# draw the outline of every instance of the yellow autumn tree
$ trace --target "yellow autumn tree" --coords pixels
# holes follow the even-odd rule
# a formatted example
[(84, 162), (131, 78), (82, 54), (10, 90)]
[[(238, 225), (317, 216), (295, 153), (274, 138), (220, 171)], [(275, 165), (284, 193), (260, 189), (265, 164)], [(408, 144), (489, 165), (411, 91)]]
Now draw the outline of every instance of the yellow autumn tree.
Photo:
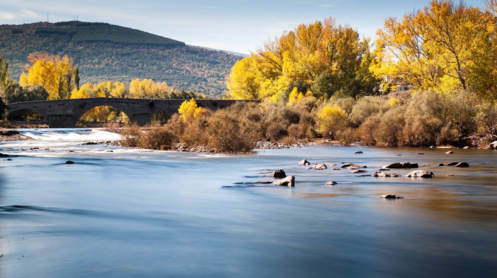
[(182, 117), (184, 122), (190, 122), (194, 119), (205, 115), (207, 111), (203, 108), (198, 106), (195, 100), (193, 98), (189, 101), (184, 101), (181, 105), (178, 111), (181, 116)]
[[(312, 24), (301, 24), (293, 31), (283, 33), (281, 37), (266, 41), (263, 46), (248, 57), (236, 63), (227, 79), (228, 96), (234, 99), (266, 99), (276, 102), (284, 98), (293, 101), (293, 95), (289, 98), (296, 86), (303, 95), (310, 90), (318, 99), (326, 93), (330, 97), (335, 91), (346, 90), (353, 95), (366, 88), (365, 81), (374, 80), (360, 75), (372, 75), (368, 70), (360, 70), (369, 68), (369, 64), (363, 65), (363, 57), (369, 49), (369, 39), (361, 39), (358, 32), (350, 27), (336, 24), (331, 17), (322, 22), (318, 21)], [(325, 88), (331, 92), (324, 92), (322, 88)], [(319, 86), (314, 85), (319, 82)]]
[(429, 6), (412, 13), (407, 13), (400, 21), (393, 18), (385, 20), (384, 28), (377, 31), (378, 37), (375, 61), (370, 68), (376, 76), (380, 77), (387, 83), (405, 83), (412, 84), (415, 89), (425, 89), (434, 88), (440, 91), (448, 91), (456, 89), (470, 90), (485, 95), (496, 95), (495, 47), (495, 16), (488, 10), (467, 6), (463, 3), (455, 4), (448, 0), (432, 0)]
[(74, 85), (74, 71), (73, 60), (67, 56), (62, 56), (64, 57), (50, 55), (44, 52), (35, 52), (28, 55), (28, 60), (32, 65), (25, 65), (25, 70), (22, 74), (19, 82), (21, 86), (36, 85), (42, 85), (49, 93), (49, 99), (65, 99), (70, 98), (71, 92), (75, 86)]
[(139, 79), (135, 79), (130, 83), (129, 88), (129, 94), (131, 98), (162, 98), (160, 99), (168, 98), (168, 94), (175, 91), (174, 87), (169, 87), (166, 82), (155, 82), (151, 79), (145, 79), (141, 80)]

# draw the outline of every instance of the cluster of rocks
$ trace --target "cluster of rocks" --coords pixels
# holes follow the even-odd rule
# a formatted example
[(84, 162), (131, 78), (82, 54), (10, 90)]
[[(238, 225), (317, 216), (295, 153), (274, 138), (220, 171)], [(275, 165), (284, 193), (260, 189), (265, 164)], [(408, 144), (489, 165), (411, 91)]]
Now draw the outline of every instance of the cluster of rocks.
[(0, 142), (7, 141), (20, 141), (31, 140), (33, 139), (20, 133), (19, 131), (15, 130), (1, 130), (0, 133)]
[(190, 147), (185, 144), (181, 143), (177, 143), (176, 146), (174, 146), (173, 150), (181, 152), (188, 152), (205, 153), (209, 152), (212, 153), (216, 153), (216, 149), (212, 148), (213, 149), (208, 149), (207, 146), (204, 146)]
[(392, 173), (387, 173), (379, 171), (373, 174), (374, 177), (401, 177), (401, 175), (400, 174)]
[(116, 146), (120, 146), (120, 142), (118, 141), (88, 141), (80, 144), (81, 145), (107, 145)]
[[(402, 169), (419, 168), (418, 163), (402, 162), (404, 163), (396, 162), (384, 166), (373, 174), (374, 177), (395, 177), (393, 178), (402, 177), (402, 174), (393, 173), (389, 173), (390, 169)], [(295, 187), (295, 176), (287, 176), (283, 169), (278, 169), (268, 176), (278, 179), (274, 181), (260, 181), (257, 183), (269, 184), (273, 184), (277, 186), (282, 186)], [(349, 169), (353, 174), (368, 172), (364, 169), (368, 166), (342, 162), (341, 168), (333, 168), (333, 170)], [(299, 166), (310, 166), (305, 169), (312, 170), (310, 169), (321, 170), (328, 169), (328, 166), (337, 166), (333, 163), (324, 163), (311, 165), (309, 161), (305, 159), (299, 161)], [(434, 178), (435, 176), (433, 172), (424, 170), (416, 170), (408, 173), (405, 177), (412, 178)], [(447, 164), (447, 166), (462, 167), (469, 167), (468, 162), (452, 162)], [(403, 199), (403, 196), (392, 194), (380, 196), (386, 199)], [(327, 185), (336, 185), (337, 181), (329, 181), (324, 184)], [(356, 175), (356, 177), (366, 177), (371, 175)], [(354, 154), (361, 154), (364, 152), (360, 151)], [(444, 166), (444, 164), (439, 164), (439, 166)], [(421, 155), (424, 153), (420, 153), (417, 155)]]
[(300, 143), (289, 144), (285, 144), (274, 142), (262, 141), (258, 141), (255, 148), (258, 149), (279, 149), (298, 148), (303, 148), (304, 146), (304, 144)]

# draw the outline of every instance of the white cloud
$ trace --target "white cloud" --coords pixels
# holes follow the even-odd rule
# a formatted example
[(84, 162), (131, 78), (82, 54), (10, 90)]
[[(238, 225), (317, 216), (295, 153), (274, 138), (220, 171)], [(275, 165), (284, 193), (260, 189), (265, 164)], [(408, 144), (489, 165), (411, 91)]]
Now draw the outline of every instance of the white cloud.
[(39, 16), (38, 14), (34, 12), (29, 10), (24, 9), (21, 11), (23, 16), (25, 17), (32, 18), (38, 18)]
[(16, 20), (17, 18), (17, 16), (15, 14), (7, 12), (0, 12), (0, 19), (3, 20)]

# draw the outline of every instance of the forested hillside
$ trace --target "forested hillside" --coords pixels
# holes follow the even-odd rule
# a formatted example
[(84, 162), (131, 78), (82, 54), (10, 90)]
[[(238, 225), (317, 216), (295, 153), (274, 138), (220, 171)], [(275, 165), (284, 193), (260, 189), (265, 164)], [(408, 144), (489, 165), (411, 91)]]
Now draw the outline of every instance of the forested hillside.
[(18, 80), (27, 62), (27, 57), (31, 52), (44, 51), (54, 55), (67, 55), (73, 58), (75, 64), (79, 66), (82, 84), (88, 82), (96, 83), (107, 80), (118, 81), (128, 83), (137, 78), (143, 79), (147, 78), (157, 81), (164, 81), (180, 90), (192, 90), (197, 93), (203, 93), (209, 96), (220, 96), (225, 89), (225, 77), (234, 65), (241, 57), (223, 52), (185, 45), (185, 43), (140, 31), (119, 26), (102, 23), (74, 22), (47, 23), (43, 22), (20, 25), (0, 25), (0, 54), (10, 62), (10, 68), (14, 79)]

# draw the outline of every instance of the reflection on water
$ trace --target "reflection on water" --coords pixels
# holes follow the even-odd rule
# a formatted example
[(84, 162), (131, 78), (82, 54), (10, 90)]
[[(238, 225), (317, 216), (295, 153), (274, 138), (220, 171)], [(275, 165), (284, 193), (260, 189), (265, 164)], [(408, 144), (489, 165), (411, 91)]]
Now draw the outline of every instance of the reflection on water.
[[(126, 149), (110, 146), (81, 146), (81, 140), (115, 140), (115, 135), (96, 129), (75, 129), (63, 132), (41, 131), (33, 135), (37, 140), (22, 142), (5, 142), (0, 145), (1, 152), (17, 155), (12, 161), (0, 160), (0, 257), (0, 277), (497, 277), (497, 151), (455, 150), (453, 155), (444, 155), (445, 150), (317, 147), (283, 150), (260, 150), (254, 155), (211, 155)], [(304, 157), (312, 163), (336, 163), (349, 162), (368, 166), (366, 174), (373, 174), (380, 166), (393, 162), (416, 162), (436, 175), (434, 179), (385, 178), (359, 177), (348, 170), (307, 170), (297, 164)], [(277, 167), (296, 177), (296, 188), (264, 186), (255, 183), (261, 180), (271, 180), (265, 176)], [(453, 161), (467, 161), (470, 168), (440, 167), (435, 165)], [(385, 200), (378, 196), (391, 193), (405, 196), (403, 200)], [(391, 170), (404, 176), (410, 170)], [(338, 182), (335, 186), (324, 185), (331, 180)], [(76, 165), (66, 165), (65, 160), (74, 160)], [(353, 155), (359, 149), (364, 151), (364, 155)]]

